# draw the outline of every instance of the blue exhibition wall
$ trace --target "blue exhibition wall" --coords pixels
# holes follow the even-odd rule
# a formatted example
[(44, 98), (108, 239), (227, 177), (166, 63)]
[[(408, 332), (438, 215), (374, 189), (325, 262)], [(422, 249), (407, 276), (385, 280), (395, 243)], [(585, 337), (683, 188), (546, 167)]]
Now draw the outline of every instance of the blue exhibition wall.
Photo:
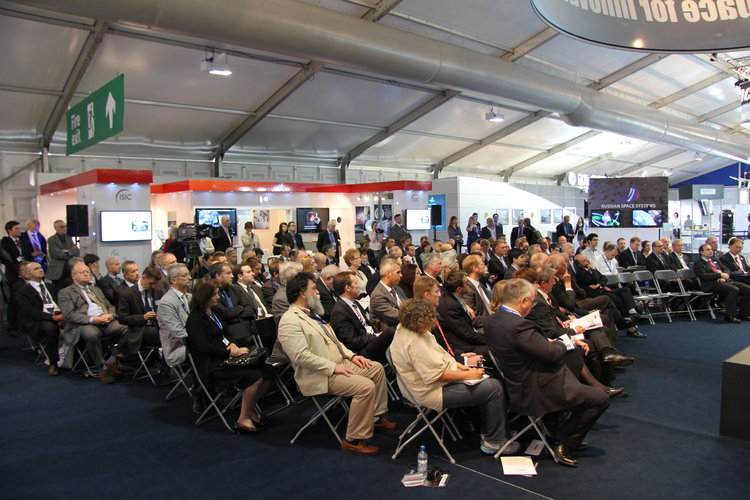
[(731, 177), (738, 177), (738, 167), (741, 167), (741, 174), (743, 177), (746, 173), (750, 173), (750, 164), (742, 163), (735, 163), (719, 169), (699, 176), (677, 184), (671, 185), (670, 188), (677, 188), (684, 185), (705, 184), (719, 184), (727, 186), (737, 186), (737, 181), (730, 178)]

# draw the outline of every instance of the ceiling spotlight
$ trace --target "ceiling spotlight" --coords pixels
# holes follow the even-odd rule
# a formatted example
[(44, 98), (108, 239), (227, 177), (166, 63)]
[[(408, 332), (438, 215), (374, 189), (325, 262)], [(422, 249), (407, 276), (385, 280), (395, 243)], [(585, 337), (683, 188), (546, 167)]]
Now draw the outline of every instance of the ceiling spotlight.
[(693, 155), (693, 160), (695, 161), (699, 161), (703, 160), (704, 156), (705, 156), (704, 153), (699, 152), (695, 151)]
[(496, 122), (503, 122), (504, 120), (504, 116), (503, 114), (499, 114), (494, 112), (494, 108), (491, 108), (491, 110), (485, 114), (485, 118), (487, 121)]
[(212, 49), (211, 54), (206, 53), (205, 57), (201, 63), (201, 71), (206, 71), (211, 74), (224, 76), (228, 76), (232, 74), (232, 71), (229, 66), (226, 53), (222, 53), (215, 55)]

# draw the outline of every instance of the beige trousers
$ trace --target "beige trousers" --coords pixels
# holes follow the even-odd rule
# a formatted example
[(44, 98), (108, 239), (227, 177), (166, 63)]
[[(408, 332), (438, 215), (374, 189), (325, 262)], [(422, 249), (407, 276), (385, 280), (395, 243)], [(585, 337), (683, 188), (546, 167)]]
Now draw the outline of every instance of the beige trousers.
[(383, 368), (380, 363), (373, 361), (371, 368), (360, 368), (347, 359), (342, 364), (357, 374), (348, 376), (336, 374), (332, 375), (329, 380), (329, 394), (352, 397), (346, 435), (348, 440), (367, 439), (373, 436), (374, 416), (381, 415), (387, 412), (388, 408), (386, 381)]

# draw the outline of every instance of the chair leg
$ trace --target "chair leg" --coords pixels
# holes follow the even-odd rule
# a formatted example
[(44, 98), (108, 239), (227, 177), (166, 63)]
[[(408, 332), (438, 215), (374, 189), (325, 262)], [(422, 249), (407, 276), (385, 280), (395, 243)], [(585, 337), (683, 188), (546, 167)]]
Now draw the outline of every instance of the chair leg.
[[(398, 445), (391, 458), (395, 460), (402, 450), (410, 443), (426, 430), (429, 429), (441, 447), (451, 463), (456, 464), (455, 460), (445, 446), (443, 440), (434, 428), (433, 424), (438, 421), (442, 421), (443, 416), (447, 410), (436, 412), (436, 414), (432, 419), (428, 418), (430, 409), (426, 412), (418, 407), (418, 414), (414, 422), (400, 436)], [(409, 430), (413, 430), (421, 421), (425, 424), (408, 439), (402, 443), (402, 440), (406, 435)]]
[(348, 415), (348, 407), (341, 396), (335, 396), (322, 407), (315, 397), (311, 397), (312, 400), (317, 409), (316, 413), (308, 421), (302, 428), (300, 428), (290, 442), (293, 445), (306, 429), (312, 426), (321, 418), (323, 418), (340, 444), (342, 440), (338, 433), (337, 428), (343, 419), (343, 417), (335, 426), (331, 421), (327, 415), (326, 412), (335, 406), (343, 403), (342, 407)]

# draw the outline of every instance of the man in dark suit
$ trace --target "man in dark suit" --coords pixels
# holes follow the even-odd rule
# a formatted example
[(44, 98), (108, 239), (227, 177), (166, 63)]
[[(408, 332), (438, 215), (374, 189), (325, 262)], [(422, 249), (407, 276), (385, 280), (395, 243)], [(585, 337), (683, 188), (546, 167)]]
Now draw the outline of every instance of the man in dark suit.
[(334, 278), (340, 271), (338, 267), (334, 265), (328, 265), (322, 269), (319, 277), (316, 280), (316, 287), (320, 295), (320, 300), (324, 308), (324, 312), (321, 316), (322, 319), (326, 321), (330, 321), (331, 312), (338, 298), (333, 289)]
[(684, 269), (690, 269), (690, 261), (688, 257), (683, 254), (683, 242), (679, 239), (675, 239), (672, 244), (673, 251), (670, 257), (673, 263), (673, 267), (677, 270)]
[(153, 291), (155, 284), (162, 279), (161, 273), (155, 266), (147, 266), (137, 284), (120, 293), (118, 298), (117, 313), (119, 321), (124, 325), (128, 326), (128, 333), (126, 337), (128, 353), (135, 354), (143, 344), (148, 347), (155, 347), (160, 345), (160, 339), (157, 320), (157, 306)]
[(12, 220), (5, 223), (5, 230), (7, 235), (0, 240), (0, 245), (10, 258), (2, 263), (6, 265), (5, 274), (11, 288), (19, 278), (18, 268), (20, 263), (24, 260), (24, 254), (31, 254), (31, 249), (26, 247), (29, 244), (21, 240), (21, 235), (20, 222)]
[(483, 279), (487, 270), (485, 265), (481, 257), (477, 255), (469, 255), (463, 261), (462, 268), (467, 277), (466, 287), (462, 296), (464, 303), (476, 314), (472, 325), (479, 330), (483, 327), (484, 319), (492, 313), (491, 307), (492, 297), (491, 289), (487, 286)]
[[(652, 252), (646, 259), (646, 266), (648, 270), (655, 275), (656, 271), (665, 270), (674, 270), (672, 259), (670, 259), (668, 253), (664, 251), (664, 243), (660, 240), (655, 240), (652, 245)], [(670, 283), (664, 280), (659, 280), (659, 285), (662, 291), (666, 292), (670, 291), (670, 287), (672, 287), (673, 291), (677, 291), (679, 288), (677, 284), (670, 285)]]
[(446, 293), (440, 297), (437, 309), (440, 325), (448, 341), (456, 352), (472, 352), (486, 357), (488, 350), (482, 334), (475, 329), (473, 325), (474, 318), (462, 299), (467, 285), (466, 275), (461, 271), (452, 271), (446, 276), (445, 283)]
[(411, 235), (407, 232), (402, 223), (401, 214), (395, 214), (394, 218), (393, 223), (390, 227), (388, 232), (388, 236), (394, 238), (396, 245), (401, 246), (403, 245), (403, 239), (408, 236), (411, 240)]
[[(699, 247), (700, 258), (694, 264), (694, 271), (701, 284), (701, 290), (705, 292), (718, 293), (725, 305), (725, 321), (732, 323), (739, 323), (743, 320), (750, 320), (750, 286), (740, 282), (732, 280), (728, 271), (719, 261), (713, 260), (713, 250), (710, 244), (705, 243)], [(737, 305), (738, 297), (740, 302), (738, 311)]]
[(561, 236), (565, 236), (568, 241), (573, 241), (574, 237), (573, 227), (570, 223), (570, 217), (567, 215), (565, 215), (562, 222), (556, 226), (555, 239), (556, 240)]
[(523, 219), (518, 219), (518, 225), (512, 229), (511, 234), (510, 247), (515, 247), (516, 240), (520, 237), (527, 236), (527, 228), (525, 227)]
[(114, 292), (115, 288), (125, 283), (125, 279), (120, 276), (121, 266), (120, 260), (114, 257), (110, 257), (105, 260), (105, 266), (108, 272), (98, 280), (97, 285), (104, 293), (106, 298), (112, 303), (118, 303), (114, 299)]
[(27, 230), (20, 235), (21, 240), (29, 244), (24, 247), (28, 250), (24, 257), (25, 260), (39, 262), (46, 272), (47, 266), (47, 243), (46, 239), (39, 231), (40, 224), (37, 218), (29, 218), (26, 222)]
[(332, 310), (330, 323), (338, 339), (349, 349), (358, 354), (382, 363), (386, 362), (385, 352), (391, 344), (396, 329), (389, 325), (382, 331), (371, 321), (368, 314), (357, 301), (361, 291), (355, 273), (348, 271), (340, 272), (334, 279), (333, 288), (338, 298)]
[(296, 223), (292, 221), (288, 225), (288, 231), (285, 236), (291, 249), (298, 250), (305, 250), (305, 247), (302, 238), (301, 234), (297, 232), (297, 227)]
[(57, 304), (57, 291), (53, 284), (44, 282), (44, 270), (39, 262), (31, 262), (26, 266), (27, 284), (18, 291), (15, 297), (18, 303), (18, 310), (19, 326), (40, 344), (49, 362), (48, 373), (53, 376), (58, 375), (58, 348), (60, 329), (64, 324), (63, 317)]
[(235, 282), (232, 286), (239, 303), (248, 304), (257, 311), (254, 323), (255, 329), (265, 347), (271, 352), (276, 341), (276, 324), (269, 310), (266, 306), (262, 298), (263, 294), (261, 287), (255, 284), (255, 276), (253, 268), (257, 268), (258, 260), (251, 259), (247, 262), (234, 266), (233, 273)]
[(480, 238), (485, 239), (497, 239), (504, 234), (502, 225), (498, 224), (496, 226), (494, 219), (490, 217), (486, 219), (487, 225), (481, 229), (480, 234)]
[(329, 244), (333, 246), (335, 251), (334, 254), (335, 263), (338, 264), (341, 253), (341, 239), (339, 233), (336, 229), (336, 220), (330, 220), (325, 231), (320, 232), (317, 240), (316, 247), (318, 252), (324, 253), (324, 247)]
[(262, 284), (262, 288), (263, 297), (266, 306), (269, 310), (271, 309), (274, 296), (281, 287), (279, 276), (279, 270), (281, 263), (281, 261), (277, 259), (268, 259), (268, 270), (270, 278)]
[(586, 434), (609, 405), (609, 398), (604, 391), (581, 384), (562, 362), (567, 347), (560, 341), (550, 342), (533, 323), (525, 319), (533, 307), (537, 290), (526, 280), (512, 279), (504, 289), (502, 309), (488, 318), (485, 324), (485, 340), (502, 367), (511, 409), (519, 414), (537, 417), (554, 413), (558, 421), (555, 433), (556, 443), (553, 448), (556, 457), (562, 465), (577, 467), (578, 463), (569, 453), (588, 446), (583, 440)]
[(509, 250), (509, 246), (505, 241), (497, 240), (492, 244), (491, 248), (490, 257), (488, 265), (488, 272), (491, 277), (493, 277), (493, 283), (504, 278), (505, 273), (510, 265), (506, 257)]
[(231, 220), (229, 216), (225, 215), (220, 218), (220, 226), (217, 231), (219, 236), (211, 238), (215, 251), (226, 252), (226, 249), (232, 246), (233, 240), (234, 228), (230, 228)]
[(638, 265), (639, 266), (646, 266), (645, 261), (640, 250), (641, 238), (635, 236), (630, 239), (629, 248), (618, 254), (617, 259), (620, 266), (626, 268)]
[[(224, 262), (212, 264), (209, 274), (211, 278), (217, 280), (219, 287), (219, 300), (213, 310), (227, 322), (227, 337), (238, 345), (246, 347), (252, 343), (249, 323), (245, 322), (256, 318), (257, 308), (252, 304), (232, 286), (234, 276), (230, 265)], [(232, 325), (244, 324), (248, 328), (232, 327)]]
[(744, 243), (741, 238), (733, 237), (728, 241), (729, 251), (720, 257), (719, 260), (728, 270), (732, 280), (747, 284), (750, 283), (750, 270), (745, 259), (741, 253), (743, 249)]

